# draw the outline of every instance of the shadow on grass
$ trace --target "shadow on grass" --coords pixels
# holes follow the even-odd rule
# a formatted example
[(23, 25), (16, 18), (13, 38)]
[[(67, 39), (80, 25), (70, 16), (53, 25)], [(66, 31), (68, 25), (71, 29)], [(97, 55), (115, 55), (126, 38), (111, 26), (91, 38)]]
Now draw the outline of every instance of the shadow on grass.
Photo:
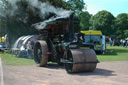
[(124, 53), (128, 53), (128, 50), (124, 49), (111, 49), (114, 50), (115, 52)]
[[(104, 55), (113, 55), (117, 55), (117, 53), (128, 53), (128, 50), (122, 49), (108, 49), (106, 50)], [(103, 55), (104, 54), (97, 54), (99, 55)]]

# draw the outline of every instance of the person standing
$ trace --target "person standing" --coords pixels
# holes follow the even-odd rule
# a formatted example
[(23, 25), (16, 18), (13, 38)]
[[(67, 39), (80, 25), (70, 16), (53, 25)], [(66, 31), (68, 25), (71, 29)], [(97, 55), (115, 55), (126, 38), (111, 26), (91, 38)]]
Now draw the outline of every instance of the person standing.
[(113, 43), (112, 42), (112, 41), (110, 37), (109, 40), (110, 45), (111, 47)]

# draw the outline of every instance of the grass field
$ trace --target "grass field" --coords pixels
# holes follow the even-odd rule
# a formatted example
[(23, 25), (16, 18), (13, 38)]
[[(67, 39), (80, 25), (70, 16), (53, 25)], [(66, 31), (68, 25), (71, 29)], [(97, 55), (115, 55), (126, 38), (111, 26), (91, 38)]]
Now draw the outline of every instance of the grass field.
[[(111, 47), (108, 45), (107, 44), (107, 49), (104, 55), (103, 54), (99, 55), (97, 55), (97, 57), (100, 62), (109, 61), (128, 61), (128, 48), (122, 47), (116, 47), (118, 46)], [(35, 63), (34, 64), (34, 60), (30, 59), (20, 58), (18, 58), (14, 55), (7, 53), (0, 53), (0, 55), (2, 58), (2, 59), (4, 62), (5, 63), (9, 65), (34, 65)]]
[(128, 61), (128, 48), (124, 47), (115, 46), (109, 47), (111, 46), (107, 45), (107, 49), (104, 55), (97, 55), (98, 59), (100, 62), (109, 61)]
[(33, 60), (32, 59), (18, 58), (14, 55), (13, 54), (5, 53), (0, 53), (0, 57), (1, 56), (4, 63), (8, 65), (34, 65), (35, 64)]

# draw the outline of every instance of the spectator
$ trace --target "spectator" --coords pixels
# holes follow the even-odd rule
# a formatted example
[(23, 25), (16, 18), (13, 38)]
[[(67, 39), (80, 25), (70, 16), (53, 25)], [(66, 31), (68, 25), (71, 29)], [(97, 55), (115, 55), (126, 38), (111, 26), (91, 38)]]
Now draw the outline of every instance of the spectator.
[(109, 38), (110, 45), (111, 47), (113, 43), (112, 42), (111, 38)]
[(128, 47), (128, 40), (126, 40), (125, 44), (126, 42), (125, 47)]
[(29, 58), (33, 57), (32, 56), (32, 45), (31, 41), (28, 41), (27, 45), (27, 49), (26, 49), (28, 57)]
[(123, 40), (121, 38), (120, 42), (120, 46), (123, 46)]
[(125, 46), (125, 42), (127, 41), (123, 40), (123, 48)]

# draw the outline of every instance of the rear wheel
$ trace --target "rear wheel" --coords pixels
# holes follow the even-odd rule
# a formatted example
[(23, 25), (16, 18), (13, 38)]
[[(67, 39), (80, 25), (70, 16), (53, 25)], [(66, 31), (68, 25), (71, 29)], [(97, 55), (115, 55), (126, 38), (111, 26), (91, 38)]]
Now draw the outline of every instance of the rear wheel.
[(36, 64), (39, 64), (41, 66), (45, 66), (47, 64), (48, 58), (47, 51), (48, 53), (48, 47), (46, 42), (44, 41), (39, 41), (35, 44), (34, 49), (34, 62), (35, 60)]

